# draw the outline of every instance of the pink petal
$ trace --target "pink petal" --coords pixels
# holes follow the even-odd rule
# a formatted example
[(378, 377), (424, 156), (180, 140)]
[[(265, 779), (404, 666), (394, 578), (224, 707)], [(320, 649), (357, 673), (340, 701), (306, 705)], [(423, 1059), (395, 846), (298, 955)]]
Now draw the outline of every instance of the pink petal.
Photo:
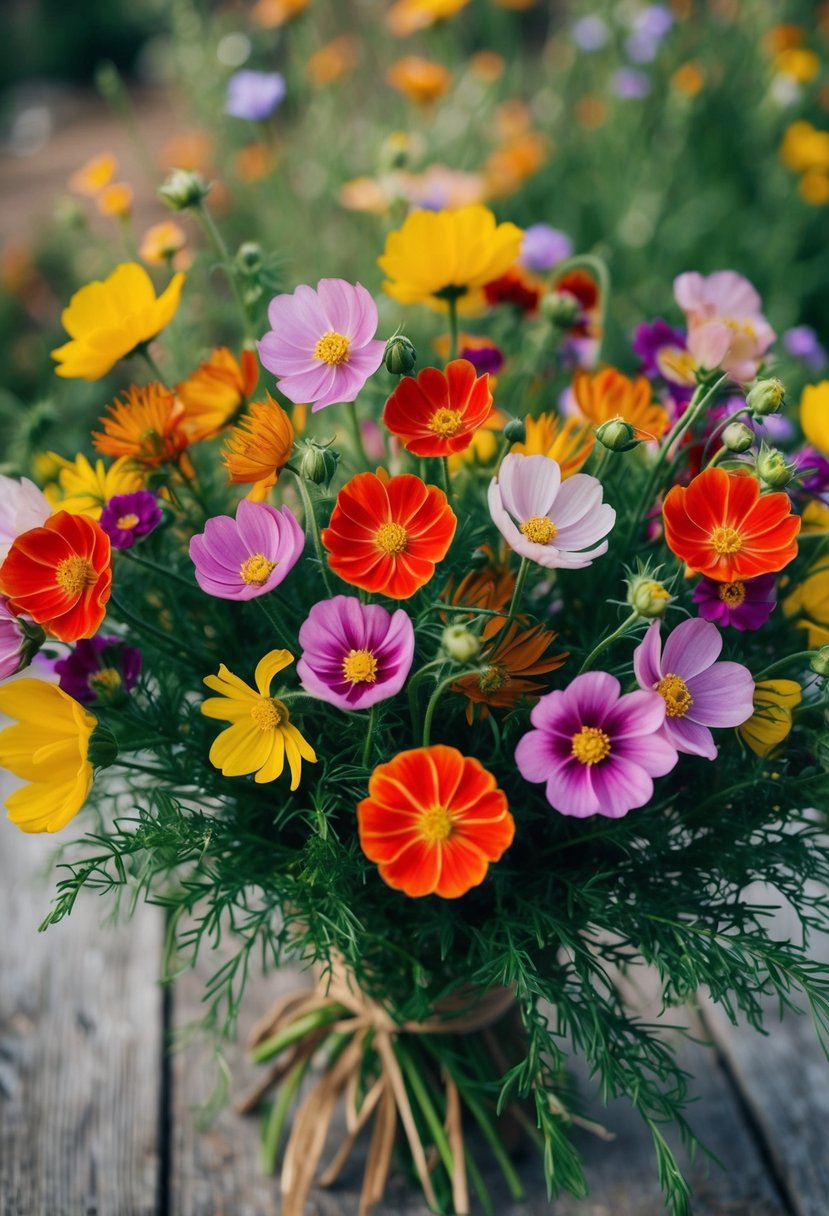
[(526, 456), (512, 452), (504, 458), (497, 478), (503, 504), (519, 523), (537, 516), (549, 516), (561, 484), (560, 466), (553, 460), (542, 455)]
[(328, 394), (335, 380), (337, 368), (332, 365), (320, 363), (310, 372), (281, 378), (278, 384), (279, 390), (294, 403), (305, 403), (319, 401)]
[(698, 755), (714, 761), (717, 757), (717, 749), (712, 735), (709, 729), (705, 726), (692, 721), (686, 716), (684, 717), (666, 718), (663, 729), (666, 739), (680, 752), (687, 754)]
[(662, 678), (660, 622), (655, 619), (648, 627), (642, 642), (635, 650), (633, 656), (634, 674), (641, 688), (646, 689), (653, 689)]
[(678, 760), (677, 750), (663, 732), (640, 737), (628, 736), (622, 739), (614, 738), (614, 753), (621, 758), (634, 762), (653, 778), (665, 775), (674, 768)]
[(563, 482), (556, 496), (553, 519), (559, 531), (583, 519), (588, 513), (592, 513), (599, 505), (602, 499), (602, 485), (597, 479), (585, 474), (576, 474)]
[(629, 810), (645, 805), (653, 795), (653, 780), (643, 768), (629, 759), (611, 755), (606, 761), (592, 767), (590, 775), (594, 794), (598, 802), (598, 813), (611, 818), (622, 818)]
[(548, 778), (545, 792), (548, 802), (562, 814), (579, 818), (588, 817), (600, 811), (600, 803), (594, 791), (591, 781), (590, 766), (584, 765), (575, 760), (556, 761)]
[(696, 677), (687, 681), (693, 703), (686, 717), (692, 721), (711, 727), (733, 727), (743, 724), (753, 713), (754, 681), (748, 669), (736, 662), (718, 662)]
[(665, 674), (676, 674), (687, 681), (708, 668), (716, 661), (722, 649), (722, 637), (716, 626), (710, 622), (695, 618), (683, 621), (672, 631), (665, 644), (662, 661), (662, 669)]
[(619, 681), (607, 672), (589, 672), (578, 676), (571, 682), (566, 691), (568, 699), (572, 702), (582, 725), (601, 727), (614, 708), (619, 698), (621, 689)]
[(603, 726), (615, 745), (616, 741), (631, 737), (641, 737), (652, 734), (658, 730), (664, 721), (666, 712), (665, 701), (657, 692), (643, 690), (624, 694), (606, 714)]

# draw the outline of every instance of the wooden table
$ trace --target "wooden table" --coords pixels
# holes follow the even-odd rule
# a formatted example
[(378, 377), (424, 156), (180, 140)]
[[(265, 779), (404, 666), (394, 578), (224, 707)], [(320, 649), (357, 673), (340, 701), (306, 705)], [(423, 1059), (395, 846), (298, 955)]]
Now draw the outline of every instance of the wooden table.
[[(87, 895), (68, 920), (39, 936), (36, 930), (51, 897), (42, 876), (54, 843), (45, 837), (27, 837), (0, 820), (0, 1214), (12, 1216), (278, 1216), (277, 1182), (261, 1175), (258, 1163), (258, 1123), (236, 1116), (228, 1105), (207, 1130), (198, 1130), (193, 1110), (209, 1093), (214, 1073), (202, 1055), (187, 1048), (165, 1059), (164, 1040), (198, 1017), (203, 976), (190, 974), (165, 991), (157, 984), (163, 943), (160, 911), (144, 905), (125, 925), (103, 928), (112, 905)], [(728, 1169), (690, 1165), (698, 1216), (828, 1216), (829, 1207), (829, 1071), (808, 1018), (790, 1018), (766, 1037), (732, 1029), (718, 1013), (706, 1009), (704, 1025), (694, 1013), (694, 1029), (715, 1041), (715, 1051), (689, 1044), (682, 1048), (684, 1062), (697, 1077), (694, 1125)], [(530, 1200), (522, 1207), (504, 1197), (493, 1180), (498, 1216), (659, 1216), (663, 1211), (648, 1134), (623, 1103), (595, 1113), (617, 1135), (613, 1144), (579, 1136), (588, 1162), (591, 1194), (583, 1203), (564, 1197), (549, 1205), (544, 1197), (536, 1161), (524, 1167)], [(309, 1211), (321, 1216), (356, 1216), (359, 1173), (355, 1166), (335, 1191), (315, 1193)], [(284, 987), (298, 983), (295, 976), (282, 975), (252, 984), (248, 1024)], [(427, 1208), (396, 1180), (381, 1216), (427, 1216)], [(239, 1090), (253, 1077), (239, 1049), (227, 1053)]]

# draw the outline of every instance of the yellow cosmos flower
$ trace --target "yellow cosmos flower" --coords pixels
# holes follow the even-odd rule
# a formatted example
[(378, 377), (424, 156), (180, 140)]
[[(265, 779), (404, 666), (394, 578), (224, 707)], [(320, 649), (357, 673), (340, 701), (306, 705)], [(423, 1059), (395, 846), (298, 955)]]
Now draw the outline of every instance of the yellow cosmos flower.
[(132, 210), (134, 195), (130, 185), (122, 182), (108, 184), (101, 192), (96, 199), (96, 205), (100, 213), (105, 216), (123, 219), (127, 218)]
[(522, 230), (510, 222), (498, 224), (493, 213), (480, 203), (454, 209), (438, 211), (417, 209), (409, 213), (401, 228), (388, 233), (384, 253), (377, 262), (388, 277), (383, 286), (388, 295), (403, 303), (423, 303), (445, 311), (450, 300), (456, 300), (460, 310), (467, 311), (481, 305), (480, 288), (506, 272), (517, 260), (523, 235)]
[(118, 167), (116, 158), (110, 153), (103, 153), (94, 157), (69, 177), (68, 186), (71, 191), (91, 197), (95, 196), (110, 183)]
[(287, 759), (291, 775), (291, 790), (295, 790), (300, 783), (302, 759), (312, 763), (317, 761), (315, 752), (291, 721), (288, 708), (282, 701), (269, 695), (273, 677), (293, 662), (293, 656), (286, 650), (272, 650), (260, 660), (255, 671), (256, 691), (221, 664), (218, 676), (206, 676), (203, 683), (221, 695), (202, 702), (201, 711), (205, 716), (232, 723), (214, 741), (209, 754), (210, 762), (226, 776), (239, 776), (254, 773), (257, 784), (275, 781), (282, 773)]
[(141, 242), (139, 253), (142, 259), (149, 264), (161, 264), (173, 258), (175, 254), (182, 250), (186, 243), (186, 235), (183, 229), (175, 221), (167, 220), (153, 225), (145, 232)]
[(754, 714), (738, 728), (738, 734), (752, 751), (758, 756), (765, 757), (789, 736), (793, 723), (793, 711), (802, 701), (802, 689), (796, 681), (783, 679), (773, 679), (757, 683), (754, 693)]
[(824, 558), (811, 567), (805, 578), (795, 586), (782, 604), (786, 615), (800, 617), (796, 624), (807, 632), (807, 645), (811, 648), (816, 648), (829, 643), (829, 558)]
[(84, 454), (78, 454), (72, 462), (51, 452), (47, 454), (57, 467), (57, 484), (46, 486), (44, 493), (53, 508), (99, 520), (104, 506), (112, 497), (133, 492), (143, 487), (144, 479), (140, 470), (128, 457), (121, 457), (107, 467), (102, 459), (95, 460), (94, 467)]
[(149, 273), (137, 263), (121, 263), (105, 280), (88, 283), (73, 295), (60, 319), (72, 340), (51, 352), (58, 365), (55, 371), (59, 376), (93, 381), (101, 378), (122, 358), (156, 336), (171, 320), (178, 308), (184, 275), (176, 273), (162, 294), (157, 298)]
[(510, 451), (528, 455), (542, 455), (554, 459), (560, 465), (562, 478), (567, 478), (580, 470), (590, 456), (594, 443), (592, 427), (574, 418), (565, 419), (553, 413), (543, 413), (537, 418), (527, 417), (525, 423), (525, 439), (523, 443), (514, 443)]
[(806, 386), (803, 391), (800, 404), (800, 420), (802, 429), (808, 442), (825, 454), (829, 456), (829, 381), (825, 380), (817, 384)]
[(0, 766), (29, 784), (11, 794), (5, 802), (10, 820), (26, 832), (56, 832), (63, 828), (81, 809), (92, 787), (93, 769), (88, 756), (90, 738), (97, 724), (96, 718), (56, 685), (27, 677), (0, 687), (0, 712), (18, 721), (0, 732)]

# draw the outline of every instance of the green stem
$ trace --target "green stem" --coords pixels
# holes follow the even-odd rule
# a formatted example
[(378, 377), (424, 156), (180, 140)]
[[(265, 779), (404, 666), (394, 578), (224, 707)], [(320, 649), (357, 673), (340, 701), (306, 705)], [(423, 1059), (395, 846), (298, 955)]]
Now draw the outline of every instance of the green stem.
[(437, 705), (442, 693), (462, 676), (473, 674), (483, 674), (486, 668), (475, 668), (455, 672), (447, 676), (437, 684), (430, 697), (426, 710), (424, 718), (422, 743), (424, 747), (429, 746), (432, 722)]
[(733, 422), (738, 420), (741, 415), (748, 412), (748, 407), (744, 402), (740, 408), (736, 410), (729, 415), (713, 429), (711, 434), (705, 444), (702, 455), (702, 462), (704, 462), (711, 445), (717, 437), (722, 435), (726, 428)]
[(517, 1173), (504, 1148), (500, 1138), (483, 1108), (471, 1094), (468, 1087), (463, 1088), (459, 1085), (464, 1103), (468, 1108), (478, 1124), (497, 1161), (507, 1183), (512, 1199), (517, 1202), (522, 1202), (524, 1198), (524, 1189), (520, 1178)]
[(377, 704), (371, 706), (369, 714), (368, 723), (362, 757), (362, 765), (365, 769), (369, 767), (374, 733), (376, 728), (377, 716)]
[(507, 619), (503, 628), (507, 628), (515, 618), (519, 609), (523, 593), (524, 585), (529, 570), (530, 562), (528, 558), (522, 557), (518, 574), (516, 581)]
[(286, 636), (282, 629), (282, 623), (274, 616), (269, 607), (265, 602), (267, 596), (255, 597), (255, 602), (259, 607), (274, 630), (281, 645), (286, 649), (293, 653), (296, 647), (296, 643), (291, 641), (290, 637)]
[(193, 212), (221, 264), (234, 295), (246, 337), (250, 338), (254, 337), (252, 320), (230, 257), (229, 251), (223, 237), (210, 212), (202, 202), (193, 208)]
[(125, 623), (161, 643), (167, 648), (169, 656), (184, 662), (184, 655), (200, 667), (204, 665), (205, 657), (188, 647), (179, 638), (165, 633), (132, 614), (115, 596), (111, 594), (109, 602), (110, 606)]
[(333, 592), (329, 578), (327, 562), (314, 507), (311, 497), (304, 479), (296, 472), (295, 477), (302, 501), (305, 514), (306, 529), (310, 531), (316, 553), (321, 569), (322, 577), (328, 597), (333, 597)]
[(451, 484), (448, 456), (444, 456), (440, 458), (442, 474), (443, 488), (448, 502), (450, 506), (452, 501)]
[(715, 453), (705, 467), (710, 468), (715, 467), (727, 452), (728, 450), (723, 444)]
[(602, 640), (588, 655), (585, 659), (577, 674), (580, 675), (590, 669), (595, 659), (632, 627), (638, 621), (642, 619), (638, 611), (634, 610), (622, 623), (618, 628)]
[(457, 299), (451, 296), (448, 301), (449, 343), (449, 361), (455, 360), (458, 356), (459, 344), (459, 324), (457, 304)]
[(297, 1019), (278, 1033), (258, 1044), (249, 1054), (254, 1064), (262, 1064), (277, 1056), (296, 1042), (318, 1030), (324, 1026), (345, 1016), (347, 1012), (344, 1006), (333, 1004), (322, 1009), (315, 1010)]
[(366, 452), (363, 440), (362, 433), (356, 409), (356, 402), (352, 401), (346, 405), (346, 415), (357, 460), (365, 470), (370, 468), (371, 463)]
[(144, 343), (135, 351), (142, 356), (148, 367), (153, 378), (163, 385), (166, 383), (164, 375), (154, 358), (150, 353), (148, 348), (148, 344)]
[(413, 1094), (421, 1110), (442, 1161), (450, 1177), (453, 1177), (454, 1160), (448, 1139), (419, 1070), (408, 1052), (398, 1042), (394, 1049)]
[(415, 673), (408, 682), (407, 694), (412, 726), (412, 734), (417, 735), (417, 691), (420, 683), (432, 669), (442, 667), (445, 661), (442, 656), (426, 664)]
[(811, 659), (818, 652), (815, 650), (805, 650), (786, 657), (774, 662), (768, 667), (754, 676), (755, 684), (761, 682), (778, 671), (783, 670), (790, 665), (798, 661)]
[(176, 582), (191, 592), (195, 590), (197, 586), (194, 580), (189, 580), (172, 570), (164, 568), (151, 560), (139, 555), (132, 549), (125, 549), (120, 551), (123, 556), (132, 562), (156, 573), (166, 581)]
[(301, 1059), (291, 1068), (279, 1089), (264, 1128), (261, 1155), (263, 1172), (271, 1176), (275, 1171), (276, 1161), (288, 1113), (311, 1062), (311, 1054)]

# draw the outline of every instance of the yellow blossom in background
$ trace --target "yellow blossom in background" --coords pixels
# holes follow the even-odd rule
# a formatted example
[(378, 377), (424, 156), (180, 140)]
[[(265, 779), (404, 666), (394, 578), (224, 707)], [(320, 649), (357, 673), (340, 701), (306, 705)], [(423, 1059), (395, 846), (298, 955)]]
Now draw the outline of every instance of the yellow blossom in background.
[(548, 143), (544, 136), (535, 131), (529, 131), (510, 140), (490, 154), (485, 160), (482, 172), (490, 197), (504, 197), (518, 190), (525, 181), (539, 171), (549, 159)]
[(578, 370), (573, 377), (573, 393), (581, 415), (595, 426), (615, 418), (621, 418), (640, 432), (642, 438), (660, 439), (668, 429), (669, 419), (665, 408), (653, 400), (653, 388), (645, 377), (629, 378), (614, 368), (606, 367), (595, 373)]
[(472, 55), (469, 61), (469, 70), (488, 83), (496, 82), (504, 73), (506, 62), (503, 56), (492, 50), (482, 50)]
[(815, 385), (806, 386), (803, 391), (800, 403), (800, 419), (801, 427), (808, 442), (829, 457), (829, 380), (824, 380)]
[(91, 197), (96, 196), (103, 188), (109, 184), (117, 170), (118, 166), (116, 158), (110, 153), (102, 153), (92, 158), (83, 166), (72, 174), (69, 179), (68, 184), (70, 190)]
[(572, 476), (582, 468), (591, 454), (594, 444), (593, 427), (575, 418), (563, 418), (553, 413), (543, 413), (537, 418), (527, 417), (525, 421), (525, 441), (511, 445), (511, 451), (527, 455), (542, 455), (553, 459), (560, 465), (562, 479)]
[[(453, 474), (465, 464), (485, 468), (493, 465), (497, 458), (501, 442), (503, 429), (508, 419), (504, 413), (495, 408), (479, 429), (475, 432), (469, 445), (462, 451), (448, 456), (449, 473)], [(490, 386), (493, 382), (493, 377), (490, 377)]]
[(244, 182), (254, 182), (262, 180), (270, 175), (276, 167), (277, 159), (274, 149), (265, 143), (259, 141), (248, 145), (239, 150), (234, 157), (234, 167), (237, 177)]
[(804, 172), (813, 169), (829, 172), (829, 132), (820, 130), (805, 120), (800, 120), (789, 125), (785, 132), (779, 151), (780, 158), (785, 166), (795, 172)]
[(215, 140), (209, 132), (199, 129), (192, 129), (175, 133), (165, 142), (159, 155), (159, 162), (162, 168), (169, 169), (180, 168), (207, 173), (212, 163), (215, 152)]
[(803, 32), (800, 26), (792, 23), (783, 23), (773, 27), (764, 35), (763, 40), (764, 49), (772, 55), (778, 54), (790, 48), (801, 46), (803, 39)]
[(201, 712), (208, 717), (231, 723), (214, 741), (209, 754), (210, 762), (229, 777), (255, 773), (255, 781), (261, 784), (276, 780), (282, 773), (287, 759), (291, 775), (291, 790), (295, 790), (300, 782), (302, 760), (315, 764), (317, 758), (313, 749), (290, 720), (289, 707), (269, 694), (273, 677), (293, 662), (293, 655), (283, 649), (271, 651), (260, 660), (255, 671), (255, 690), (221, 664), (218, 675), (204, 677), (204, 685), (221, 695), (202, 702)]
[(523, 234), (521, 229), (509, 222), (498, 224), (492, 212), (478, 203), (461, 208), (441, 211), (415, 210), (409, 213), (401, 228), (388, 233), (384, 253), (377, 262), (388, 277), (383, 284), (386, 293), (402, 303), (422, 303), (438, 309), (446, 309), (449, 299), (455, 299), (460, 310), (467, 311), (480, 305), (480, 289), (509, 269), (518, 258)]
[(451, 75), (444, 65), (413, 55), (403, 57), (390, 66), (385, 76), (389, 84), (415, 104), (430, 105), (450, 89)]
[(305, 69), (307, 78), (313, 86), (322, 87), (336, 82), (355, 69), (360, 59), (360, 40), (352, 34), (344, 34), (324, 44), (308, 58)]
[(581, 126), (588, 130), (595, 130), (601, 127), (607, 119), (608, 113), (608, 108), (603, 98), (597, 94), (586, 94), (575, 103), (574, 109), (577, 120)]
[(749, 719), (737, 728), (739, 735), (751, 750), (760, 757), (765, 757), (789, 736), (793, 723), (793, 711), (802, 701), (802, 689), (796, 681), (783, 679), (772, 679), (756, 683), (754, 694), (754, 713)]
[(694, 97), (701, 91), (705, 83), (705, 77), (701, 64), (696, 60), (691, 60), (679, 67), (671, 77), (671, 84), (674, 89), (688, 97)]
[(178, 308), (184, 277), (181, 273), (175, 274), (162, 294), (156, 298), (154, 286), (146, 270), (138, 263), (121, 263), (105, 280), (91, 282), (75, 293), (61, 315), (62, 324), (72, 339), (50, 353), (57, 363), (56, 374), (66, 378), (79, 378), (93, 382), (106, 374), (116, 362), (156, 336), (171, 320)]
[(228, 472), (229, 481), (234, 484), (251, 484), (252, 488), (247, 497), (254, 501), (262, 501), (277, 481), (279, 472), (290, 459), (294, 442), (294, 427), (285, 410), (268, 394), (266, 403), (253, 403), (248, 412), (230, 432), (222, 452), (222, 458)]
[(257, 0), (250, 14), (252, 22), (262, 28), (271, 29), (280, 27), (297, 16), (308, 8), (310, 0)]
[(10, 820), (25, 832), (56, 832), (63, 828), (82, 808), (92, 786), (93, 770), (88, 754), (90, 738), (97, 725), (96, 718), (56, 685), (32, 678), (14, 680), (0, 688), (0, 713), (17, 721), (0, 732), (0, 766), (29, 784), (11, 794), (5, 802)]
[(777, 55), (774, 66), (777, 73), (784, 75), (800, 84), (807, 84), (817, 76), (820, 70), (820, 58), (812, 51), (798, 47), (790, 47), (783, 50)]
[(170, 260), (183, 249), (186, 243), (186, 235), (181, 226), (172, 220), (166, 220), (152, 226), (146, 231), (142, 239), (139, 251), (141, 258), (149, 264), (161, 264)]
[(419, 30), (425, 29), (439, 21), (449, 19), (469, 4), (471, 0), (397, 0), (387, 12), (386, 19), (387, 23), (392, 32), (399, 36), (407, 36)]
[(144, 477), (140, 469), (127, 457), (121, 457), (108, 466), (102, 459), (96, 459), (94, 467), (84, 454), (79, 454), (71, 461), (51, 452), (47, 455), (54, 461), (57, 468), (57, 482), (47, 486), (44, 491), (46, 498), (56, 510), (62, 510), (99, 520), (104, 506), (114, 496), (131, 493), (143, 487)]
[(379, 215), (385, 214), (391, 205), (392, 197), (380, 181), (374, 178), (364, 176), (347, 181), (341, 188), (338, 196), (340, 204), (348, 210)]
[(212, 353), (209, 359), (201, 364), (191, 376), (176, 386), (177, 397), (184, 407), (183, 428), (194, 442), (215, 435), (234, 418), (255, 390), (259, 375), (259, 367), (255, 354), (249, 350), (243, 350), (238, 361), (228, 347), (218, 347)]
[(812, 206), (823, 206), (829, 203), (829, 173), (816, 169), (812, 169), (805, 172), (800, 179), (798, 186), (799, 191), (804, 201)]
[(806, 631), (808, 647), (816, 648), (829, 643), (829, 557), (824, 557), (810, 567), (805, 576), (793, 588), (783, 602), (783, 610), (789, 616), (797, 617), (796, 625)]
[(133, 203), (133, 190), (127, 183), (119, 182), (105, 186), (98, 195), (96, 199), (96, 206), (101, 214), (110, 217), (124, 219), (131, 214)]

